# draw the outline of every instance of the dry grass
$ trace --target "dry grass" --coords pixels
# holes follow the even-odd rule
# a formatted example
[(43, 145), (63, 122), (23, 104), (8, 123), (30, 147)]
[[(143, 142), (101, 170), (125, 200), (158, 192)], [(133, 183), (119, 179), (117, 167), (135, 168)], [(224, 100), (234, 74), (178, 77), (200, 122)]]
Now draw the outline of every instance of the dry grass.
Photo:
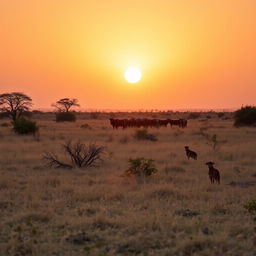
[[(40, 140), (36, 141), (32, 136), (17, 136), (10, 131), (10, 127), (0, 126), (0, 178), (0, 255), (155, 255), (256, 255), (256, 238), (255, 223), (243, 207), (246, 202), (255, 198), (256, 187), (241, 188), (225, 185), (233, 181), (255, 181), (256, 147), (256, 130), (252, 128), (234, 128), (231, 121), (223, 121), (212, 118), (208, 121), (190, 120), (187, 129), (182, 130), (175, 128), (148, 129), (150, 133), (156, 134), (158, 142), (134, 140), (134, 129), (113, 131), (107, 120), (85, 120), (90, 129), (82, 129), (83, 121), (64, 124), (40, 120)], [(103, 164), (99, 168), (81, 169), (49, 169), (43, 166), (42, 157), (44, 152), (49, 151), (61, 154), (59, 145), (71, 139), (105, 146), (107, 151)], [(154, 159), (158, 172), (144, 184), (137, 184), (135, 179), (122, 176), (128, 165), (128, 158), (142, 157)], [(221, 185), (210, 185), (207, 167), (203, 164), (208, 161), (214, 161), (221, 174)], [(212, 149), (199, 131), (203, 126), (208, 134), (217, 134), (219, 140), (224, 141), (216, 151)], [(185, 144), (198, 153), (198, 161), (187, 160), (184, 149)]]

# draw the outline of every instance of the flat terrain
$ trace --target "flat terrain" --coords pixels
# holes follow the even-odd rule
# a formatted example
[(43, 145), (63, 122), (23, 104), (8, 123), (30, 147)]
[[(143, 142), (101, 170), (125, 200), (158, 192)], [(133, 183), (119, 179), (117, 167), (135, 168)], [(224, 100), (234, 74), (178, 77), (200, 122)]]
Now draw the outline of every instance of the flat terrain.
[[(13, 255), (17, 256), (34, 255), (168, 255), (240, 255), (256, 256), (256, 224), (250, 214), (244, 209), (243, 205), (256, 197), (256, 186), (241, 187), (226, 185), (232, 182), (256, 182), (256, 128), (233, 128), (233, 120), (224, 120), (214, 117), (210, 119), (201, 119), (189, 120), (187, 129), (172, 127), (147, 130), (157, 136), (157, 142), (134, 140), (135, 129), (113, 130), (108, 120), (79, 120), (75, 123), (58, 123), (48, 120), (38, 120), (40, 127), (40, 137), (39, 142), (31, 136), (18, 136), (11, 131), (11, 127), (1, 126), (6, 120), (0, 121), (0, 256)], [(69, 139), (105, 146), (104, 160), (99, 167), (87, 169), (56, 169), (46, 168), (42, 159), (44, 152), (52, 152), (62, 156), (61, 145)], [(128, 158), (141, 157), (154, 159), (158, 172), (141, 185), (132, 177), (124, 177), (123, 172), (129, 168)], [(214, 161), (221, 174), (221, 185), (210, 184), (206, 161)], [(198, 153), (198, 161), (186, 159), (184, 148), (185, 144)], [(217, 135), (217, 146), (214, 151), (212, 142), (203, 135)]]

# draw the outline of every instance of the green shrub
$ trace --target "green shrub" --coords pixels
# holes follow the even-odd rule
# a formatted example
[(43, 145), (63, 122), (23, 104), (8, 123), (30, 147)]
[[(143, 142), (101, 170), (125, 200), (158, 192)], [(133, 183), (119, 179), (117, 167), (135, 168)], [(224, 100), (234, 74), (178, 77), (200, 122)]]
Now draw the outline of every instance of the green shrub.
[(76, 117), (74, 113), (68, 112), (57, 112), (56, 115), (56, 122), (74, 122), (76, 121)]
[(139, 129), (141, 130), (136, 130), (134, 136), (135, 139), (139, 140), (143, 140), (147, 139), (147, 135), (148, 133), (147, 129)]
[(250, 214), (252, 214), (256, 215), (256, 200), (252, 200), (250, 201), (244, 205), (244, 208), (247, 209)]
[(18, 134), (34, 134), (38, 131), (38, 127), (35, 121), (33, 121), (23, 118), (25, 117), (20, 117), (22, 118), (19, 118), (15, 121), (13, 123), (13, 130)]
[(244, 205), (244, 207), (249, 213), (253, 215), (253, 220), (256, 221), (256, 200), (252, 200), (248, 202)]
[(156, 135), (149, 133), (148, 133), (147, 129), (138, 129), (140, 130), (136, 130), (134, 136), (135, 139), (138, 140), (144, 140), (157, 141), (157, 139)]
[(235, 111), (234, 115), (234, 119), (235, 119), (234, 125), (238, 127), (239, 126), (251, 126), (256, 125), (256, 107), (252, 106), (245, 106), (240, 109), (236, 111)]
[(140, 158), (136, 158), (132, 159), (133, 158), (129, 159), (130, 166), (128, 170), (127, 170), (124, 172), (128, 175), (134, 175), (136, 178), (143, 179), (157, 172), (157, 168), (156, 170), (154, 163), (154, 160), (150, 159)]

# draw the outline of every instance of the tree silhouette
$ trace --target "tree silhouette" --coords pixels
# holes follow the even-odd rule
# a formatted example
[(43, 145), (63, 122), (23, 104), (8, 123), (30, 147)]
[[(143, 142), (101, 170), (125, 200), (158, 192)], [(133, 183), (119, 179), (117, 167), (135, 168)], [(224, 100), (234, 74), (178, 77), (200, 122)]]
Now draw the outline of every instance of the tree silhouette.
[(0, 94), (0, 111), (5, 113), (14, 121), (15, 121), (20, 117), (21, 117), (23, 113), (29, 111), (31, 106), (32, 106), (32, 99), (28, 96), (23, 93), (17, 92), (11, 92), (13, 93), (8, 93)]
[(78, 104), (78, 100), (76, 99), (65, 98), (58, 100), (55, 104), (51, 105), (58, 109), (59, 112), (69, 112), (72, 106), (73, 107), (79, 107), (80, 105)]

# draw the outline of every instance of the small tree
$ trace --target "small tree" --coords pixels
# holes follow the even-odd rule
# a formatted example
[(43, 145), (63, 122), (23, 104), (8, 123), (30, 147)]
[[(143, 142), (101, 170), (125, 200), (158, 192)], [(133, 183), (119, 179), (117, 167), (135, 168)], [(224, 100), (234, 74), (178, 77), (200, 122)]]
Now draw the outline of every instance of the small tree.
[(245, 106), (240, 109), (236, 111), (235, 110), (234, 118), (235, 120), (234, 125), (237, 126), (252, 126), (256, 124), (256, 107), (252, 106)]
[(154, 164), (154, 160), (150, 159), (141, 158), (137, 158), (131, 159), (133, 158), (129, 159), (130, 166), (128, 170), (125, 171), (125, 174), (128, 175), (134, 175), (136, 178), (138, 183), (144, 182), (146, 177), (150, 176), (158, 171), (157, 170)]
[(60, 112), (69, 112), (72, 106), (73, 107), (79, 107), (80, 105), (78, 104), (78, 100), (76, 99), (65, 98), (58, 100), (55, 104), (51, 105), (53, 106)]
[(29, 111), (31, 106), (32, 106), (32, 99), (28, 96), (23, 93), (17, 92), (11, 92), (13, 93), (8, 93), (0, 94), (0, 111), (6, 113), (7, 113), (8, 117), (12, 119), (14, 121), (19, 118), (25, 113)]
[(200, 133), (206, 140), (206, 144), (210, 146), (213, 150), (214, 151), (218, 150), (220, 148), (221, 144), (225, 143), (225, 141), (220, 141), (218, 138), (217, 134), (209, 134), (204, 131), (208, 129), (205, 127), (201, 127), (200, 129)]

